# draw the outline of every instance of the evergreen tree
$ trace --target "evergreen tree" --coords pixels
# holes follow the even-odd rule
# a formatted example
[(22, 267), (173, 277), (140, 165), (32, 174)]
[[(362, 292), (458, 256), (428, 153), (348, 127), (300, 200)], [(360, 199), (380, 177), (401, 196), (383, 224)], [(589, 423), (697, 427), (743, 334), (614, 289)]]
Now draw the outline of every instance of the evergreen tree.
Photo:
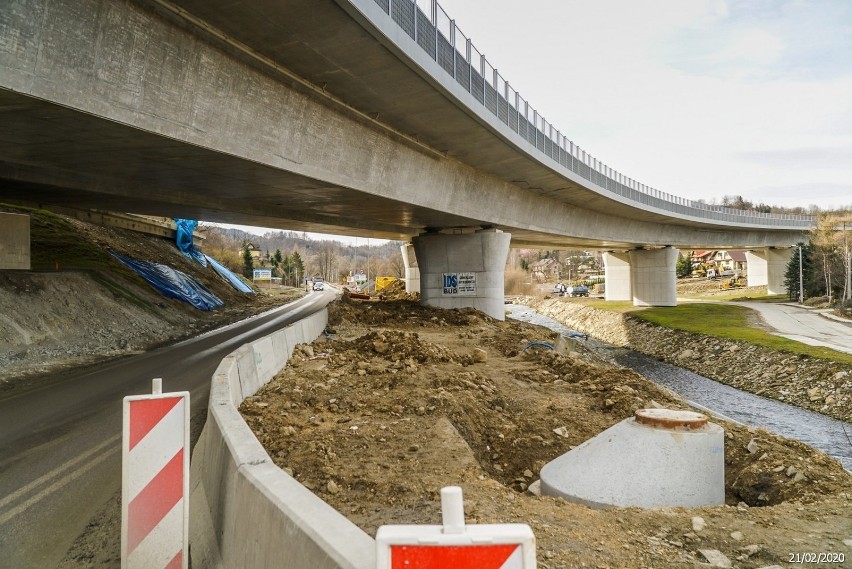
[(677, 260), (676, 267), (676, 276), (682, 278), (690, 275), (692, 271), (692, 264), (691, 257), (688, 253), (687, 255), (679, 255)]
[(253, 259), (251, 252), (247, 246), (245, 246), (243, 255), (244, 275), (248, 278), (252, 278), (254, 266)]
[(281, 249), (276, 249), (275, 253), (273, 257), (275, 266), (280, 266), (282, 263), (282, 254), (280, 250)]
[(300, 284), (302, 276), (305, 270), (304, 263), (298, 251), (294, 251), (290, 257), (290, 262), (292, 266), (295, 284)]
[(813, 259), (813, 247), (811, 243), (806, 244), (801, 242), (794, 248), (794, 253), (788, 263), (787, 268), (785, 273), (784, 284), (787, 289), (790, 300), (798, 300), (800, 296), (800, 270), (801, 272), (801, 280), (804, 285), (804, 294), (802, 295), (804, 299), (814, 296), (820, 295), (819, 282), (821, 274), (815, 274)]
[(289, 286), (295, 286), (293, 282), (293, 268), (291, 258), (290, 256), (284, 256), (281, 264), (282, 272), (285, 279), (285, 284)]

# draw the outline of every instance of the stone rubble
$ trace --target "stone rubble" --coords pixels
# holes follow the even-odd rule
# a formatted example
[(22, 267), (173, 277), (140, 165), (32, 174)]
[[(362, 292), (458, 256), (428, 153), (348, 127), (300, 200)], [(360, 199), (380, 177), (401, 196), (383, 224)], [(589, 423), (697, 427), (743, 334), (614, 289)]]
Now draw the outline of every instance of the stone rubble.
[(575, 330), (589, 334), (609, 344), (626, 347), (689, 370), (736, 388), (823, 414), (847, 422), (852, 421), (852, 365), (794, 355), (737, 341), (664, 328), (625, 314), (597, 309), (559, 299), (524, 298), (521, 302), (533, 307), (541, 314), (554, 319)]

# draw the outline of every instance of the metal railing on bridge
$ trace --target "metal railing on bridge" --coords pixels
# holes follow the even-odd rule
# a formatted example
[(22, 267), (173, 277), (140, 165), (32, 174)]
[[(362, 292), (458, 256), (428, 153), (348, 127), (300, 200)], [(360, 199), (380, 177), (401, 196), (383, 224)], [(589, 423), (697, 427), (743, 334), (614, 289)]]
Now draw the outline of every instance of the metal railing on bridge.
[(488, 111), (522, 138), (539, 153), (608, 192), (647, 206), (677, 214), (725, 222), (807, 229), (815, 224), (814, 217), (806, 215), (772, 214), (717, 206), (665, 193), (629, 178), (588, 154), (547, 121), (507, 82), (476, 48), (435, 0), (374, 0), (377, 5), (427, 54), (446, 72), (446, 77), (432, 76), (443, 83), (448, 79), (455, 81)]

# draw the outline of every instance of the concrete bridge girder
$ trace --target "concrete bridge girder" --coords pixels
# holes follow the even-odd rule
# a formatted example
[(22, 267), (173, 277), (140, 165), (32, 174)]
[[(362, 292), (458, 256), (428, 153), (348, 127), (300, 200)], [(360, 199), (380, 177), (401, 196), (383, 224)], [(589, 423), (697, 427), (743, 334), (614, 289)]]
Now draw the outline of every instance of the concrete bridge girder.
[(9, 136), (0, 140), (0, 196), (63, 201), (118, 210), (167, 215), (172, 212), (211, 220), (404, 239), (419, 234), (425, 227), (492, 226), (513, 234), (513, 244), (543, 247), (625, 248), (667, 244), (714, 247), (787, 245), (794, 239), (788, 231), (728, 229), (673, 220), (636, 209), (627, 217), (578, 207), (532, 188), (528, 188), (412, 144), (364, 119), (364, 114), (298, 86), (278, 68), (251, 63), (203, 40), (201, 35), (174, 24), (135, 3), (116, 0), (94, 0), (84, 9), (71, 0), (18, 0), (0, 26), (2, 37), (16, 38), (0, 62), (0, 117)]

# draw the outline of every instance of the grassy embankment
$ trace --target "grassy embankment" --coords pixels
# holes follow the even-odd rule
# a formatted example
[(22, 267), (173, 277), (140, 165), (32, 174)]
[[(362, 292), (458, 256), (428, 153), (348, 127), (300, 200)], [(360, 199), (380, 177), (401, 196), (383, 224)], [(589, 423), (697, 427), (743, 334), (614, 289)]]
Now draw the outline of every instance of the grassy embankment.
[(818, 346), (812, 346), (772, 334), (749, 323), (756, 313), (744, 306), (710, 303), (686, 303), (673, 307), (634, 307), (628, 302), (609, 302), (597, 299), (583, 299), (579, 302), (594, 308), (625, 313), (663, 327), (744, 342), (797, 355), (833, 361), (845, 364), (852, 364), (852, 355)]

